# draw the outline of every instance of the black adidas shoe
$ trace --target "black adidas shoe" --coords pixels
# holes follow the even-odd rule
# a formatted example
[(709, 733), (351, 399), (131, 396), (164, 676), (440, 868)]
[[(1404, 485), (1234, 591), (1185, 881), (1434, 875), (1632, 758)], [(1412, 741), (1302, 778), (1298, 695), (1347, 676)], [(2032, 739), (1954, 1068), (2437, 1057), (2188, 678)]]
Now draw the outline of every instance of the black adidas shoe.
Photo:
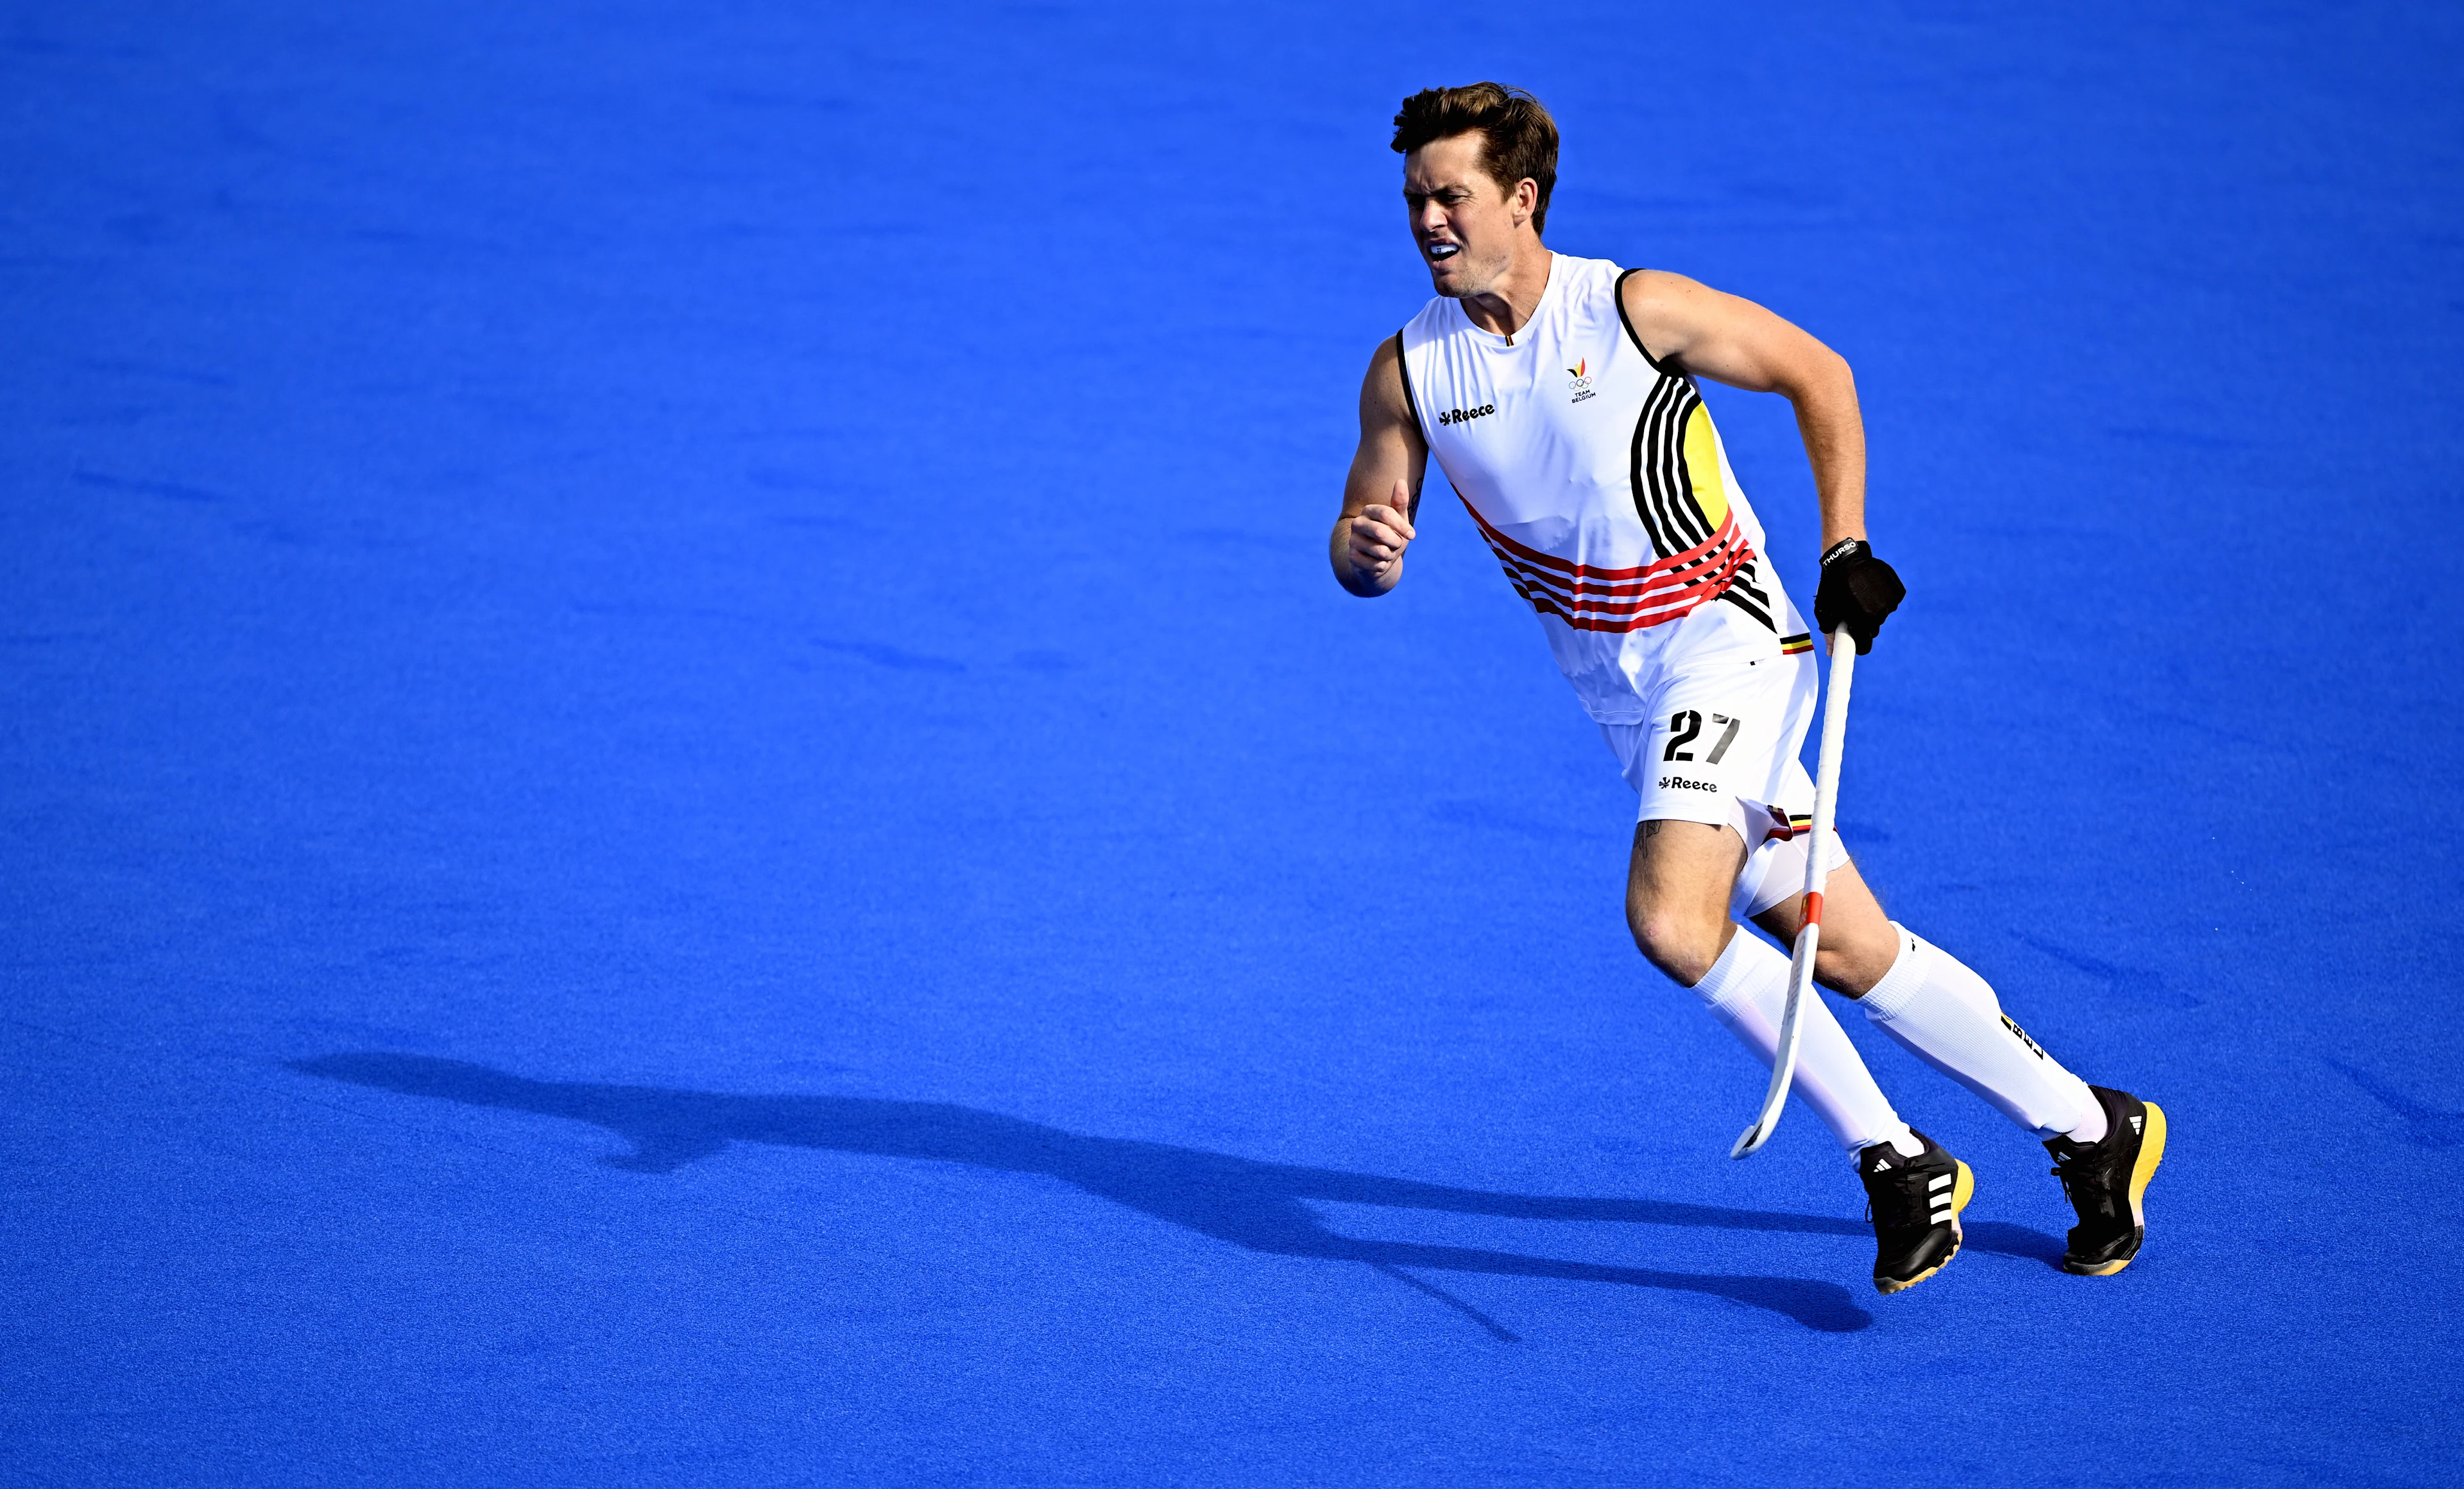
[(2079, 1275), (2104, 1276), (2120, 1272), (2136, 1257), (2145, 1237), (2144, 1193), (2165, 1152), (2167, 1124), (2161, 1108), (2121, 1091), (2090, 1086), (2109, 1119), (2106, 1136), (2095, 1144), (2078, 1144), (2065, 1137), (2043, 1144), (2055, 1159), (2054, 1174), (2059, 1179), (2080, 1221), (2070, 1233), (2062, 1268)]
[(1973, 1194), (1971, 1170), (1920, 1132), (1915, 1133), (1925, 1150), (1915, 1157), (1903, 1156), (1888, 1143), (1875, 1145), (1859, 1152), (1858, 1169), (1870, 1196), (1869, 1217), (1876, 1230), (1878, 1249), (1873, 1277), (1878, 1290), (1885, 1294), (1905, 1290), (1934, 1274), (1958, 1253), (1962, 1234), (1958, 1216)]

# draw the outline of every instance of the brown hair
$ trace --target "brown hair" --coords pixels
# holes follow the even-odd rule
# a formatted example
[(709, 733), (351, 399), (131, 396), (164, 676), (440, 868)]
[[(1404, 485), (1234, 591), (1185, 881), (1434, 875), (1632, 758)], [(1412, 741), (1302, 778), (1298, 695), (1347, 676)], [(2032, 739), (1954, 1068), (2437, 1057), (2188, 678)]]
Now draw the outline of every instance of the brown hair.
[(1538, 191), (1532, 223), (1536, 233), (1543, 230), (1556, 173), (1558, 132), (1550, 115), (1537, 99), (1525, 91), (1485, 81), (1463, 86), (1426, 89), (1405, 99), (1396, 119), (1392, 149), (1402, 155), (1435, 141), (1476, 131), (1483, 135), (1482, 168), (1507, 193), (1523, 179), (1533, 179)]

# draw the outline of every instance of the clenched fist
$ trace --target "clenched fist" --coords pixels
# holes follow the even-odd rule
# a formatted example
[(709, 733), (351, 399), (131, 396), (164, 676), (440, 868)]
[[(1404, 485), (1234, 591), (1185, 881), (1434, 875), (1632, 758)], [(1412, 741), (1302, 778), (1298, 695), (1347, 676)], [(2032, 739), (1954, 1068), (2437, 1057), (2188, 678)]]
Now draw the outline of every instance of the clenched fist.
[(1386, 504), (1371, 504), (1350, 521), (1347, 552), (1356, 580), (1362, 587), (1378, 591), (1389, 589), (1397, 581), (1404, 550), (1417, 534), (1408, 517), (1411, 503), (1407, 483), (1398, 479)]

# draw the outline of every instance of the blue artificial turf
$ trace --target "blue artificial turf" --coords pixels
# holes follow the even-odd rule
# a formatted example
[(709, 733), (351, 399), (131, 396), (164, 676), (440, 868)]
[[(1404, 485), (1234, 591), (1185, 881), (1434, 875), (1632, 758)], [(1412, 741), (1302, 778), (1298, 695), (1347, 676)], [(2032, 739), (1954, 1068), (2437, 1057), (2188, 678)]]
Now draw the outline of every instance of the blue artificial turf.
[[(2464, 1025), (2454, 951), (2464, 286), (2464, 15), (2436, 7), (1319, 8), (102, 3), (0, 11), (0, 1007), (1, 1479), (11, 1484), (2452, 1484), (2464, 1329)], [(2016, 1018), (2077, 1070), (2163, 1102), (2175, 1127), (2143, 1259), (2106, 1281), (2057, 1271), (2065, 1207), (2035, 1144), (1849, 1019), (1903, 1112), (1975, 1166), (1967, 1251), (1913, 1294), (1876, 1298), (1858, 1185), (1802, 1109), (1750, 1164), (1724, 1158), (1763, 1077), (1627, 944), (1618, 904), (1632, 798), (1441, 482), (1401, 593), (1367, 605), (1336, 591), (1323, 558), (1368, 352), (1422, 303), (1384, 122), (1407, 91), (1489, 76), (1534, 89), (1567, 131), (1552, 247), (1683, 271), (1775, 306), (1851, 357), (1873, 432), (1875, 537), (1913, 589), (1859, 681), (1843, 821), (1893, 911), (1990, 975)], [(1735, 461), (1802, 601), (1815, 534), (1785, 405), (1713, 390)]]

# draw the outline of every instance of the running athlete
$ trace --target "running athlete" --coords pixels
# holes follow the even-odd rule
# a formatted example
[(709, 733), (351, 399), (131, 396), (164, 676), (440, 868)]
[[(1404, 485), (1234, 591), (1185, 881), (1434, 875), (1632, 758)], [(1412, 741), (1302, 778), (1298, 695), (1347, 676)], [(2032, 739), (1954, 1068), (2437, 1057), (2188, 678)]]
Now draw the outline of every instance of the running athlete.
[[(1824, 536), (1815, 620), (1867, 651), (1905, 589), (1865, 540), (1865, 447), (1854, 381), (1844, 359), (1771, 311), (1675, 274), (1554, 254), (1542, 242), (1559, 141), (1552, 120), (1531, 96), (1486, 82), (1415, 94), (1394, 120), (1411, 229), (1437, 297), (1373, 355), (1360, 396), (1361, 435), (1330, 548), (1336, 580), (1354, 596), (1377, 598), (1400, 582), (1427, 459), (1433, 452), (1641, 799), (1627, 887), (1627, 921), (1642, 955), (1702, 1001), (1768, 1067), (1774, 1057), (1790, 960), (1734, 922), (1748, 918), (1788, 945), (1801, 922), (1813, 789), (1797, 756), (1818, 692), (1813, 635), (1764, 557), (1765, 540), (1698, 390), (1698, 378), (1790, 399), (1816, 483)], [(1896, 1040), (2042, 1140), (2078, 1215), (2062, 1264), (2073, 1274), (2112, 1275), (2135, 1259), (2145, 1234), (2142, 1196), (2166, 1147), (2164, 1112), (2125, 1092), (2084, 1084), (2023, 1033), (1978, 974), (1889, 918), (1835, 843), (1815, 975)], [(1958, 1252), (1970, 1169), (1901, 1120), (1821, 998), (1805, 1009), (1794, 1089), (1852, 1156), (1872, 1201), (1878, 1289), (1897, 1293), (1933, 1275)]]

